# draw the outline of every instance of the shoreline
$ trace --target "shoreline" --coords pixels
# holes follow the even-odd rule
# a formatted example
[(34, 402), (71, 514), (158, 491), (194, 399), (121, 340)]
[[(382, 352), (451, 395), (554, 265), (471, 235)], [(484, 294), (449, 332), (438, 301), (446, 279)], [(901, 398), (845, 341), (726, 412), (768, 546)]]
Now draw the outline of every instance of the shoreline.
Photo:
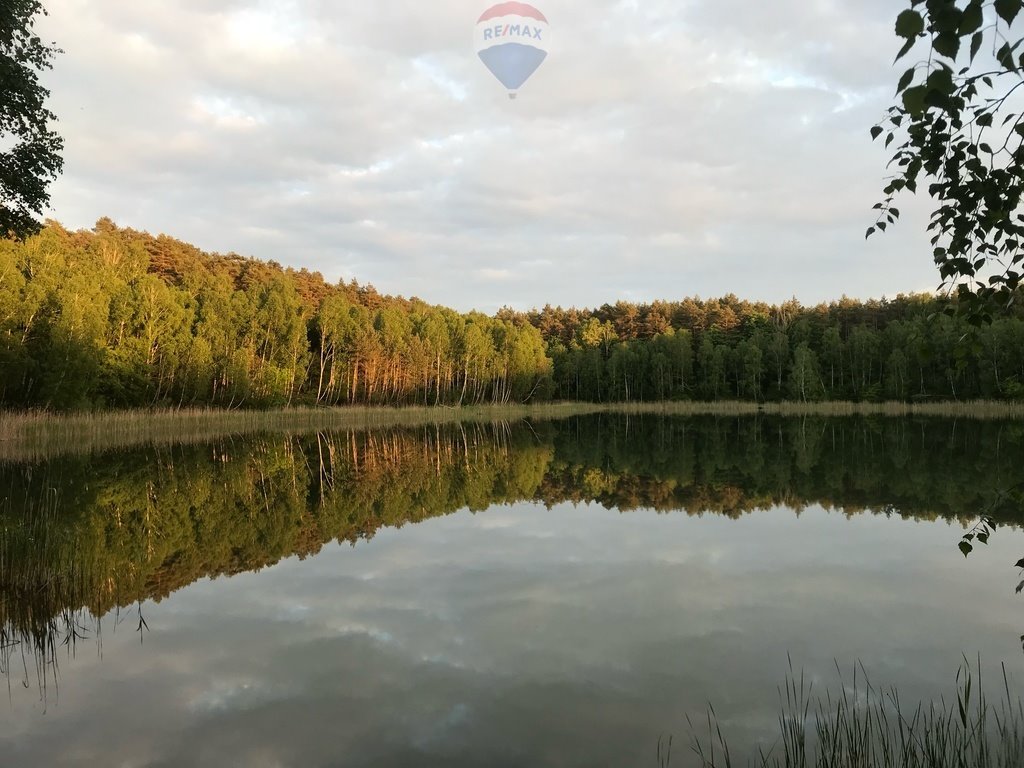
[(990, 420), (1024, 420), (1024, 402), (978, 401), (922, 403), (785, 402), (763, 403), (729, 401), (690, 402), (590, 403), (563, 402), (532, 405), (418, 406), (344, 406), (325, 408), (303, 407), (266, 410), (180, 409), (136, 410), (75, 413), (0, 411), (0, 461), (23, 461), (133, 447), (198, 443), (225, 437), (265, 433), (306, 433), (347, 429), (361, 430), (377, 428), (429, 426), (458, 423), (491, 422), (525, 419), (547, 420), (599, 413), (637, 415), (747, 417), (751, 416), (810, 417), (958, 418)]

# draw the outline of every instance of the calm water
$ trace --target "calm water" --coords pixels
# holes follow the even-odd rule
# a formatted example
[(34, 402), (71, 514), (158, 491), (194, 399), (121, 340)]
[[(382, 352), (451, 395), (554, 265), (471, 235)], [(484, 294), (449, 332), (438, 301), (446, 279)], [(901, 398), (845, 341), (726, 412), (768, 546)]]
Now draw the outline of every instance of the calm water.
[[(1024, 426), (1017, 424), (880, 420), (670, 419), (603, 416), (557, 422), (225, 440), (211, 445), (140, 451), (1, 467), (0, 598), (6, 702), (0, 703), (0, 765), (245, 766), (410, 765), (654, 766), (659, 735), (676, 734), (674, 765), (688, 765), (686, 716), (700, 717), (712, 702), (737, 752), (775, 739), (779, 684), (792, 664), (824, 687), (861, 660), (877, 685), (897, 684), (905, 700), (949, 696), (964, 653), (996, 671), (1001, 661), (1024, 692), (1024, 598), (1013, 595), (1024, 538), (1013, 526), (1024, 517), (996, 493), (1024, 480)], [(957, 550), (964, 518), (991, 510), (1005, 527), (967, 560)]]

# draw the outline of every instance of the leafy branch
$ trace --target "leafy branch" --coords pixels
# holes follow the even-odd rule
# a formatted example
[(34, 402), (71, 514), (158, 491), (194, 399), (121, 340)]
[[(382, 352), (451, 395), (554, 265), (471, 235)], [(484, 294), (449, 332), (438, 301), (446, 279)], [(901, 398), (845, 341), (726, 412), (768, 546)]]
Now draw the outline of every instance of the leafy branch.
[[(872, 139), (884, 138), (886, 148), (899, 141), (888, 166), (896, 170), (886, 181), (875, 224), (867, 229), (867, 237), (896, 223), (901, 214), (894, 201), (904, 192), (916, 193), (921, 183), (936, 204), (928, 225), (934, 257), (946, 295), (958, 299), (948, 312), (962, 311), (975, 326), (991, 321), (994, 314), (1014, 306), (1024, 274), (1024, 218), (1020, 209), (1024, 190), (1024, 114), (1017, 108), (1015, 94), (1024, 84), (1024, 38), (1013, 37), (1013, 27), (1024, 6), (1024, 0), (912, 0), (896, 19), (895, 34), (903, 42), (895, 60), (900, 61), (916, 48), (926, 49), (926, 56), (905, 70), (897, 83), (895, 104), (888, 109), (882, 121), (871, 129)], [(981, 55), (987, 39), (991, 50)]]

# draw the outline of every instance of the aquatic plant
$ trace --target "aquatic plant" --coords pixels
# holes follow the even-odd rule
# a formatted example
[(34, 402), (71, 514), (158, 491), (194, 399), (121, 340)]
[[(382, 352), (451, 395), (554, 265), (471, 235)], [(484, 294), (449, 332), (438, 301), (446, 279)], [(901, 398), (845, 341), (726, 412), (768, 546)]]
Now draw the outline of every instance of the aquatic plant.
[[(972, 664), (965, 658), (956, 675), (956, 694), (953, 700), (926, 701), (909, 706), (895, 687), (882, 690), (873, 686), (862, 664), (855, 665), (852, 680), (848, 685), (840, 671), (838, 692), (828, 689), (817, 695), (803, 673), (796, 675), (791, 667), (780, 693), (777, 739), (771, 745), (759, 747), (757, 755), (745, 764), (754, 768), (1020, 768), (1024, 763), (1024, 704), (1011, 691), (1009, 676), (1003, 664), (1000, 704), (991, 705), (983, 685), (981, 659)], [(692, 751), (702, 768), (732, 768), (737, 763), (717, 713), (710, 707), (699, 729), (689, 718)], [(659, 743), (659, 765), (666, 765), (663, 744)]]

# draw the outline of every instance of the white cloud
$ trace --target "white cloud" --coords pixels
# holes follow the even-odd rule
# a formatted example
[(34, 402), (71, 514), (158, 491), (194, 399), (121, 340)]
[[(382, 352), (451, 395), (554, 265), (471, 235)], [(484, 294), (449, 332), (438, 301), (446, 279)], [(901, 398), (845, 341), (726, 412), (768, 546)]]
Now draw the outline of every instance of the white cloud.
[(66, 143), (66, 174), (54, 187), (52, 215), (71, 227), (86, 227), (105, 214), (126, 225), (175, 235), (211, 250), (236, 251), (374, 283), (382, 291), (413, 295), (465, 309), (558, 304), (597, 305), (628, 296), (643, 299), (734, 293), (752, 298), (820, 300), (841, 295), (890, 295), (936, 282), (923, 230), (923, 205), (903, 205), (904, 220), (895, 232), (865, 245), (862, 240), (884, 173), (885, 154), (867, 138), (891, 91), (892, 7), (888, 0), (755, 3), (750, 0), (543, 2), (554, 33), (551, 56), (513, 102), (472, 53), (472, 30), (481, 7), (454, 0), (412, 6), (402, 0), (337, 4), (324, 0), (254, 1), (50, 0), (42, 32), (66, 50), (47, 80)]

